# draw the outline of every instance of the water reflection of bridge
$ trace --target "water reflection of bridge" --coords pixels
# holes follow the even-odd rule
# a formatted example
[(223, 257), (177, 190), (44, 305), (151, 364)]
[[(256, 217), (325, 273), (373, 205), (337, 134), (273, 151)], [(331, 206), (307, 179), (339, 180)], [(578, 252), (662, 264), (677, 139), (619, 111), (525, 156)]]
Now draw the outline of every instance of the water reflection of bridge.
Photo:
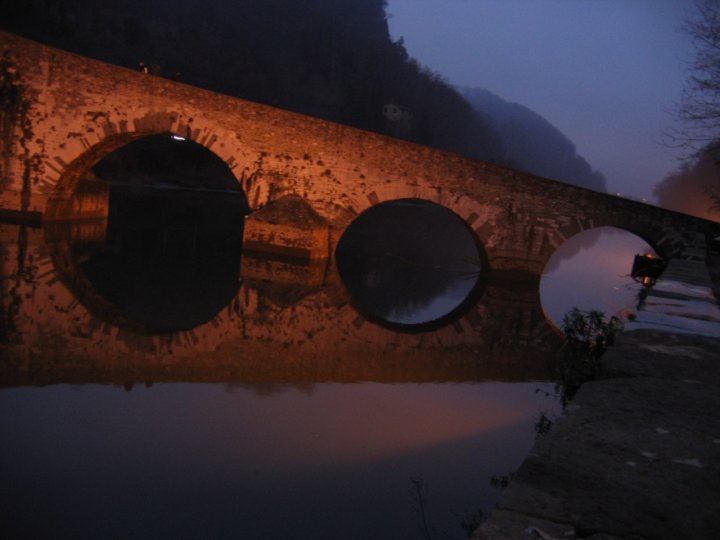
[[(426, 381), (513, 380), (545, 377), (548, 363), (561, 340), (546, 321), (541, 309), (536, 282), (525, 288), (489, 282), (478, 301), (458, 320), (432, 332), (401, 333), (369, 322), (356, 312), (336, 273), (329, 275), (321, 287), (267, 281), (248, 278), (227, 307), (207, 322), (189, 330), (158, 334), (146, 330), (129, 320), (98, 293), (78, 269), (79, 261), (102, 245), (104, 220), (79, 223), (56, 224), (43, 230), (7, 225), (0, 226), (1, 235), (3, 290), (3, 325), (0, 336), (4, 350), (0, 376), (0, 385), (64, 383), (122, 383), (187, 380), (290, 383), (336, 381), (422, 382)], [(254, 260), (255, 270), (264, 263)]]

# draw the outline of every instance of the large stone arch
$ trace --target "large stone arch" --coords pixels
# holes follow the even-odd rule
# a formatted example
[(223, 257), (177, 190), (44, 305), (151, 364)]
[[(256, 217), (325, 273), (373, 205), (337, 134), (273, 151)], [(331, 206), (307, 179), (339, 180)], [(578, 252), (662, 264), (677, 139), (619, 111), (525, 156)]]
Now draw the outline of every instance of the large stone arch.
[[(237, 158), (243, 151), (234, 133), (200, 122), (192, 123), (192, 116), (172, 112), (151, 112), (137, 116), (127, 115), (118, 120), (101, 115), (85, 124), (85, 132), (77, 134), (62, 145), (62, 153), (46, 159), (44, 188), (47, 195), (44, 210), (44, 235), (56, 277), (72, 292), (87, 313), (83, 316), (138, 335), (150, 336), (158, 333), (154, 328), (137, 322), (118, 309), (96, 291), (79, 270), (77, 258), (71, 248), (72, 243), (90, 244), (104, 241), (108, 213), (109, 193), (92, 193), (89, 197), (97, 199), (85, 205), (86, 193), (78, 194), (78, 188), (92, 167), (112, 152), (132, 142), (154, 135), (178, 135), (190, 140), (211, 152), (226, 164), (244, 191), (248, 186)], [(201, 324), (198, 329), (225, 319), (228, 314), (223, 310), (211, 321)], [(253, 185), (256, 193), (269, 192), (258, 185)], [(177, 331), (178, 336), (187, 331)]]
[(45, 219), (70, 218), (77, 215), (73, 202), (78, 186), (91, 168), (106, 156), (125, 145), (149, 136), (166, 134), (180, 136), (200, 145), (217, 156), (224, 162), (255, 207), (266, 204), (274, 190), (257, 171), (257, 158), (252, 162), (252, 151), (243, 144), (241, 138), (234, 133), (200, 120), (196, 121), (192, 115), (170, 111), (166, 112), (150, 112), (137, 116), (128, 116), (113, 120), (106, 116), (101, 115), (88, 122), (83, 133), (78, 133), (64, 144), (62, 154), (44, 159), (44, 189), (48, 199), (44, 209)]

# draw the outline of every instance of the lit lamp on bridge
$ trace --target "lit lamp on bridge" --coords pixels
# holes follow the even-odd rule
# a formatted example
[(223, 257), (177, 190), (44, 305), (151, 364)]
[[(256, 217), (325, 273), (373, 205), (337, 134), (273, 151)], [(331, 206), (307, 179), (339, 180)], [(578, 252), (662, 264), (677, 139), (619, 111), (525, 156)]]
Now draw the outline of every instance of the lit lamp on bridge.
[(656, 257), (649, 253), (641, 255), (637, 254), (634, 257), (631, 275), (635, 280), (640, 282), (645, 286), (652, 286), (665, 269), (667, 263), (664, 259)]

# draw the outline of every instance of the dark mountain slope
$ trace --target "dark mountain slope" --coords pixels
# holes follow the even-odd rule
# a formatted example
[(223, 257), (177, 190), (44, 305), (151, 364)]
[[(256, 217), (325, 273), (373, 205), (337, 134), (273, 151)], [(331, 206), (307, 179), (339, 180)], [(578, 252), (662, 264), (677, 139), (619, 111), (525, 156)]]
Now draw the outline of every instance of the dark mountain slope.
[[(401, 43), (392, 42), (387, 27), (384, 0), (210, 0), (128, 0), (111, 4), (85, 0), (26, 0), (12, 4), (0, 23), (5, 29), (72, 51), (136, 69), (141, 60), (151, 67), (151, 72), (224, 93), (323, 118), (500, 163), (504, 158), (494, 129), (453, 89), (410, 59)], [(408, 113), (401, 123), (383, 116), (383, 107), (389, 104), (399, 105)]]

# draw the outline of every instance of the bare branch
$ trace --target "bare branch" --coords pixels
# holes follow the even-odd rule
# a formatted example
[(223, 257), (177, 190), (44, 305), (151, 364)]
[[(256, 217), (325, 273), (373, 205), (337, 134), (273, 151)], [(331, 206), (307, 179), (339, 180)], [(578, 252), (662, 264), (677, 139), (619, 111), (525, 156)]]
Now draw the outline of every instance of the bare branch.
[(685, 128), (670, 134), (675, 145), (693, 150), (692, 155), (696, 156), (709, 143), (720, 140), (720, 0), (698, 0), (697, 9), (699, 15), (697, 19), (686, 21), (685, 30), (692, 40), (695, 50), (695, 57), (689, 66), (690, 74), (683, 90), (682, 100), (676, 111), (678, 117), (684, 124)]

